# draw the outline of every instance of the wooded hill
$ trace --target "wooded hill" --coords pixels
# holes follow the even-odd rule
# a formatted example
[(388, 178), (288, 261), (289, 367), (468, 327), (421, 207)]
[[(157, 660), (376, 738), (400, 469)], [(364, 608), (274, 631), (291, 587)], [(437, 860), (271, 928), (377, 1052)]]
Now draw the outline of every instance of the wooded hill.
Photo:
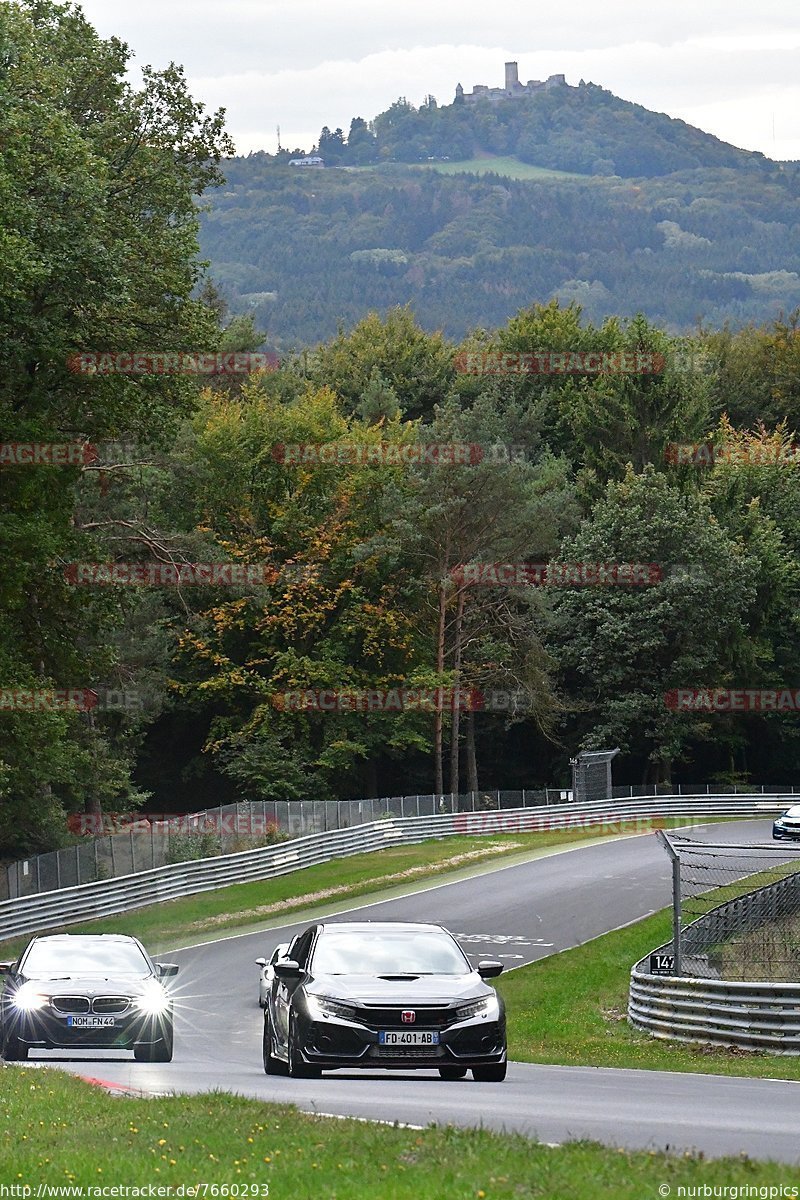
[(403, 97), (369, 122), (354, 117), (347, 138), (341, 130), (322, 129), (316, 149), (327, 165), (359, 165), (389, 161), (413, 163), (431, 158), (469, 159), (478, 153), (518, 156), (523, 162), (569, 172), (628, 177), (659, 176), (683, 170), (723, 167), (758, 170), (771, 165), (762, 153), (741, 150), (685, 122), (622, 99), (598, 85), (581, 83), (577, 88), (565, 84), (531, 95), (494, 102), (486, 98), (440, 106), (431, 95), (418, 110)]
[(741, 151), (681, 122), (616, 98), (600, 87), (560, 87), (533, 97), (491, 104), (413, 107), (401, 100), (369, 124), (356, 117), (347, 136), (323, 128), (319, 146), (329, 167), (311, 170), (288, 166), (289, 154), (257, 153), (225, 163), (226, 186), (213, 196), (201, 227), (201, 248), (233, 312), (251, 312), (275, 349), (314, 344), (373, 310), (409, 303), (423, 327), (460, 338), (472, 327), (499, 328), (518, 308), (553, 298), (579, 302), (592, 320), (641, 312), (672, 332), (688, 331), (700, 323), (741, 325), (769, 320), (794, 306), (800, 293), (800, 172), (796, 164), (776, 164), (760, 154)]

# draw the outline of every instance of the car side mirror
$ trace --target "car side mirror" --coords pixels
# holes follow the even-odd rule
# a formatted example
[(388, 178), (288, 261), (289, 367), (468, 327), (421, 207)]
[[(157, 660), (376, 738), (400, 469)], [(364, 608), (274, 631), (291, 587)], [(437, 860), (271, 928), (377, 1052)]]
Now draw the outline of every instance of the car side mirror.
[(160, 978), (172, 977), (176, 976), (179, 970), (178, 965), (169, 963), (157, 963), (156, 966), (157, 973)]
[(485, 979), (497, 977), (502, 973), (504, 966), (501, 962), (494, 960), (483, 960), (478, 963), (477, 971), (481, 978)]
[(277, 977), (281, 979), (297, 979), (302, 973), (302, 969), (296, 961), (289, 959), (280, 959), (274, 965), (274, 972)]
[(0, 962), (0, 974), (11, 974), (14, 966), (14, 962)]
[(255, 964), (262, 968), (267, 965), (267, 961), (264, 957), (260, 957), (255, 960)]

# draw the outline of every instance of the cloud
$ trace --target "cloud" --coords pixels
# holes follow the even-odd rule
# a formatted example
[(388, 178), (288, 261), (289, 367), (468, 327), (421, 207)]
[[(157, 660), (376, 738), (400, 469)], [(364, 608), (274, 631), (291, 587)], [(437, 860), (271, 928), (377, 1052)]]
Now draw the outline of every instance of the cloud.
[(577, 0), (568, 6), (548, 0), (533, 7), (528, 0), (497, 0), (491, 7), (474, 0), (410, 0), (387, 9), (375, 7), (374, 0), (352, 0), (345, 9), (326, 0), (183, 0), (136, 0), (86, 0), (83, 10), (104, 37), (114, 33), (129, 42), (139, 61), (162, 65), (173, 59), (184, 64), (194, 94), (210, 108), (224, 106), (238, 150), (275, 149), (277, 124), (284, 146), (310, 148), (323, 124), (347, 130), (352, 116), (373, 117), (401, 94), (417, 105), (430, 92), (443, 104), (451, 101), (458, 81), (469, 91), (475, 82), (500, 85), (506, 58), (518, 60), (523, 81), (563, 71), (572, 84), (585, 77), (637, 103), (681, 118), (735, 144), (777, 157), (800, 158), (800, 86), (795, 82), (800, 26), (782, 0), (765, 0), (757, 8), (715, 0), (666, 7), (641, 5), (638, 0), (610, 0), (604, 5)]

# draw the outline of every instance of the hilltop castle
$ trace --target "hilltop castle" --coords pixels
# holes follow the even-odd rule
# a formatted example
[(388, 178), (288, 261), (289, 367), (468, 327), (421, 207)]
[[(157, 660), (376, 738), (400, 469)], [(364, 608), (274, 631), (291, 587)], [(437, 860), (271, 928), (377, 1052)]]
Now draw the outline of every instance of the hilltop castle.
[(460, 82), (456, 88), (455, 103), (473, 103), (487, 99), (493, 103), (510, 98), (518, 98), (549, 90), (555, 87), (566, 86), (565, 74), (550, 75), (546, 81), (529, 80), (525, 85), (518, 80), (518, 62), (505, 62), (505, 88), (493, 88), (480, 84), (475, 84), (471, 93), (465, 93)]

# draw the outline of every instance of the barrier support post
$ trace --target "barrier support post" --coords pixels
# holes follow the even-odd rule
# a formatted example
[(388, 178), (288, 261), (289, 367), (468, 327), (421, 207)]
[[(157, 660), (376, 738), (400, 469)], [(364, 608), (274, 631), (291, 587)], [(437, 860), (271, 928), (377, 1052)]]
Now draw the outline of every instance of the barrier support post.
[(656, 834), (670, 857), (672, 866), (672, 898), (673, 920), (673, 955), (674, 959), (673, 974), (679, 977), (682, 973), (681, 916), (681, 894), (680, 859), (678, 854), (663, 830), (659, 830)]

